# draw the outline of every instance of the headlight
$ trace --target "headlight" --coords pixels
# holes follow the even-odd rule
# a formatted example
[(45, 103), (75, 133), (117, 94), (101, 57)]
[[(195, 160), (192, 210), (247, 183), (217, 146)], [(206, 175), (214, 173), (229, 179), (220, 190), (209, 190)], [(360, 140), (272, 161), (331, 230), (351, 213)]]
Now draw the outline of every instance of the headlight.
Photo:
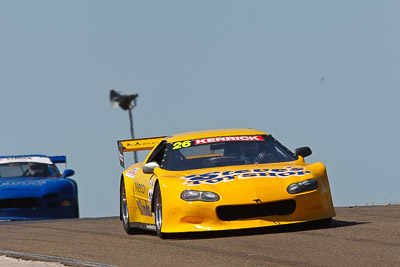
[(182, 192), (180, 198), (186, 201), (196, 201), (213, 202), (218, 201), (220, 198), (218, 194), (212, 192), (206, 191), (205, 191), (186, 190)]
[(298, 183), (290, 184), (287, 188), (287, 192), (291, 194), (296, 194), (308, 191), (310, 191), (314, 190), (318, 188), (318, 183), (316, 180), (312, 179), (309, 179)]

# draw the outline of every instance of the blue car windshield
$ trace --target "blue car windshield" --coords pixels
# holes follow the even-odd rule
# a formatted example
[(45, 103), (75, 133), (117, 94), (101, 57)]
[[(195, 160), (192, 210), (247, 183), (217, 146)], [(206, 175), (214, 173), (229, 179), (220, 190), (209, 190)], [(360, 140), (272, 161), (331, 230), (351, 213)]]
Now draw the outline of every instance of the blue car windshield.
[(29, 177), (59, 177), (60, 175), (58, 170), (56, 166), (50, 164), (31, 162), (16, 162), (13, 163), (0, 164), (0, 179), (3, 178)]
[(163, 160), (165, 164), (165, 169), (175, 171), (207, 168), (228, 166), (272, 163), (293, 161), (297, 159), (292, 152), (285, 147), (270, 135), (261, 135), (259, 136), (235, 136), (208, 138), (204, 138), (171, 143), (167, 145), (166, 153)]

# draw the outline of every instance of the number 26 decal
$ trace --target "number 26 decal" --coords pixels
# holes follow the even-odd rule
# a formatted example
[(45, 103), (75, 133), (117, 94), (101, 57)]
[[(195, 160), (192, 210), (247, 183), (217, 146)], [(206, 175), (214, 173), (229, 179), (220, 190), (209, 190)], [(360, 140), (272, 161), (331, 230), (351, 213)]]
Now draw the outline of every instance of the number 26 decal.
[(173, 143), (173, 149), (177, 149), (189, 147), (191, 146), (191, 141), (187, 140), (188, 141), (178, 142)]

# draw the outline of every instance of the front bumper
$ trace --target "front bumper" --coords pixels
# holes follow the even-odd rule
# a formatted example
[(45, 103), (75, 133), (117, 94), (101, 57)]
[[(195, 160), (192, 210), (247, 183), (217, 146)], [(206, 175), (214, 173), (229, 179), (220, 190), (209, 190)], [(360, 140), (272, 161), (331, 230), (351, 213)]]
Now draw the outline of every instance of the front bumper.
[(78, 207), (73, 199), (64, 199), (56, 197), (50, 196), (39, 198), (36, 197), (24, 198), (0, 199), (0, 220), (26, 220), (49, 219), (69, 218), (73, 218), (77, 217), (78, 213)]
[(311, 192), (287, 197), (286, 199), (265, 201), (261, 203), (249, 203), (230, 205), (221, 201), (208, 203), (206, 202), (190, 202), (180, 201), (179, 205), (170, 205), (163, 201), (163, 217), (162, 232), (168, 233), (185, 232), (211, 231), (241, 229), (281, 225), (319, 220), (334, 217), (335, 213), (330, 193), (326, 192), (322, 194), (320, 190), (316, 190)]

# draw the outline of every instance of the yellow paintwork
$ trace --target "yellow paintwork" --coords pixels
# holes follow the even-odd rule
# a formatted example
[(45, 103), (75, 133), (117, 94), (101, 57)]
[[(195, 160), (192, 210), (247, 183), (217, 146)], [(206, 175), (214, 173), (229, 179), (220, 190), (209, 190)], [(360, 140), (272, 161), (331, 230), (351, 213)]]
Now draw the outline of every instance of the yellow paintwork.
[[(143, 173), (141, 167), (144, 163), (138, 163), (129, 167), (123, 174), (130, 217), (130, 222), (137, 222), (147, 224), (154, 224), (154, 214), (151, 209), (153, 188), (155, 184), (159, 183), (161, 191), (163, 207), (163, 214), (162, 233), (206, 231), (251, 228), (311, 221), (335, 217), (328, 178), (325, 167), (322, 163), (306, 164), (300, 155), (297, 160), (291, 162), (233, 166), (221, 167), (184, 171), (168, 171), (157, 167), (154, 171), (154, 175)], [(233, 205), (254, 204), (257, 199), (264, 203), (293, 199), (297, 202), (295, 211), (289, 215), (278, 215), (247, 219), (242, 219), (231, 221), (221, 221), (216, 214), (216, 207), (223, 205)], [(227, 129), (185, 133), (166, 137), (168, 143), (199, 138), (244, 135), (265, 135), (266, 133), (251, 129)], [(231, 172), (230, 180), (223, 180), (214, 184), (187, 184), (183, 177), (194, 174), (206, 174), (212, 172)], [(187, 189), (216, 192), (221, 198), (216, 202), (202, 202), (198, 201), (188, 202), (181, 199), (180, 194)], [(306, 180), (311, 178), (316, 179), (319, 184), (318, 189), (298, 194), (289, 194), (286, 190), (288, 185)], [(283, 172), (282, 177), (277, 177), (272, 170), (278, 169), (282, 171), (286, 168), (293, 168), (298, 171), (299, 175), (287, 175)], [(262, 169), (266, 174), (261, 177), (257, 176)], [(155, 147), (162, 139), (156, 141)]]
[(120, 140), (118, 141), (118, 145), (122, 145), (122, 151), (125, 152), (132, 151), (149, 150), (151, 149), (166, 137), (167, 136), (163, 136), (159, 137), (155, 137), (138, 139)]
[(125, 167), (124, 158), (124, 152), (134, 151), (149, 150), (153, 149), (153, 148), (165, 138), (165, 136), (160, 136), (162, 137), (155, 137), (138, 139), (120, 140), (117, 141), (118, 150), (119, 154), (120, 164), (123, 168)]

